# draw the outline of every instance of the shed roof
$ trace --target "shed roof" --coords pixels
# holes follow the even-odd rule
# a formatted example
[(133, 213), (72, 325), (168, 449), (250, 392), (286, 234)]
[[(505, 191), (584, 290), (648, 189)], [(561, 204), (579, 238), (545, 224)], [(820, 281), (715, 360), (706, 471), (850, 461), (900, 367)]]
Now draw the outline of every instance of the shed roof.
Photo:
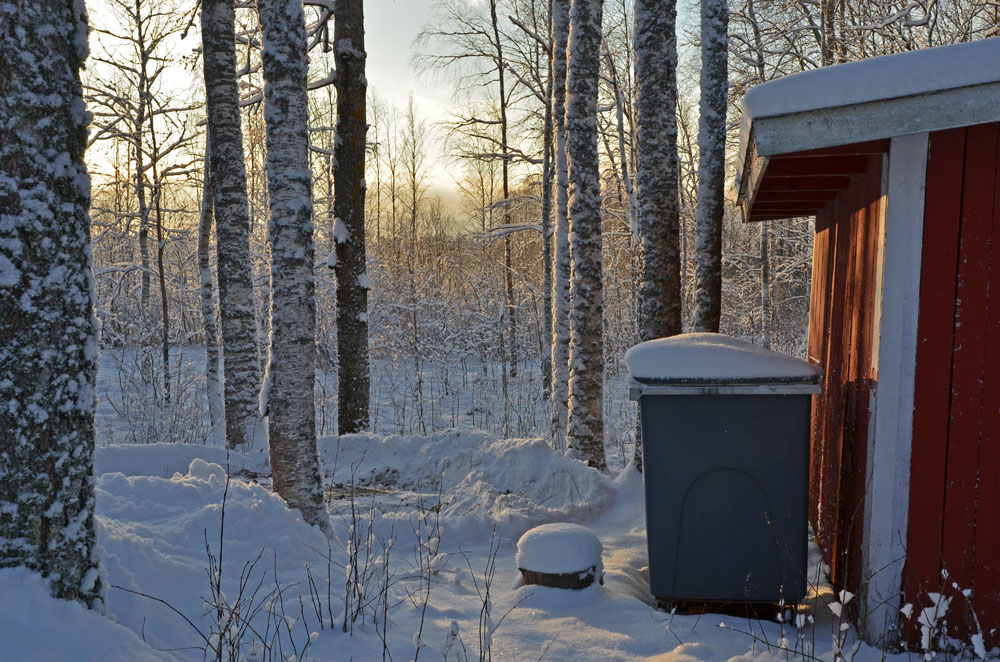
[[(887, 151), (890, 137), (1000, 121), (1000, 37), (984, 40), (886, 56), (812, 70), (761, 84), (746, 94), (741, 122), (740, 146), (734, 192), (746, 220), (808, 215), (822, 207), (846, 186), (844, 178), (862, 172), (865, 155)], [(756, 205), (760, 191), (766, 191), (767, 205)], [(808, 190), (809, 200), (800, 200), (802, 190)]]

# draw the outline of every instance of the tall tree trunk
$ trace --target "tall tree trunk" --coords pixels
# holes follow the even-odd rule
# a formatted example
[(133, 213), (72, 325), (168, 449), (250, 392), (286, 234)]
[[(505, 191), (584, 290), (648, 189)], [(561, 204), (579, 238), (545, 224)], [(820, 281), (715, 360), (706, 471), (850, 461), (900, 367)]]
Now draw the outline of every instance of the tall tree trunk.
[(699, 123), (699, 158), (696, 257), (696, 291), (694, 325), (696, 330), (704, 332), (719, 332), (721, 316), (721, 237), (724, 203), (726, 117), (728, 88), (728, 6), (726, 0), (703, 0), (701, 7), (702, 66), (700, 79), (701, 99)]
[(262, 0), (258, 2), (263, 41), (262, 60), (265, 83), (267, 166), (270, 213), (268, 232), (271, 244), (271, 341), (265, 388), (270, 392), (261, 398), (268, 403), (270, 456), (274, 488), (290, 507), (299, 509), (308, 523), (319, 526), (329, 537), (333, 534), (323, 494), (316, 443), (314, 390), (315, 372), (315, 312), (313, 262), (314, 255), (311, 186), (311, 172), (308, 159), (307, 54), (304, 14), (299, 0)]
[(369, 392), (370, 384), (368, 342), (367, 295), (370, 284), (366, 269), (365, 206), (365, 139), (367, 126), (363, 2), (359, 0), (338, 0), (336, 5), (335, 38), (337, 77), (337, 139), (335, 143), (335, 191), (334, 214), (345, 229), (336, 245), (337, 257), (337, 321), (339, 369), (338, 392), (338, 430), (340, 434), (359, 432), (369, 427)]
[(220, 347), (219, 347), (212, 273), (210, 259), (210, 249), (213, 215), (213, 207), (209, 161), (209, 156), (206, 152), (204, 167), (203, 184), (197, 253), (200, 279), (200, 300), (206, 351), (206, 391), (211, 429), (208, 438), (214, 440), (224, 431), (224, 406), (219, 369)]
[(638, 161), (637, 175), (639, 236), (642, 246), (642, 273), (640, 291), (639, 338), (643, 341), (675, 335), (681, 332), (681, 272), (679, 235), (680, 211), (678, 183), (677, 130), (676, 108), (677, 100), (676, 4), (675, 0), (636, 0), (635, 12), (636, 22), (637, 135)]
[(83, 159), (89, 120), (83, 102), (79, 71), (87, 53), (87, 18), (82, 3), (20, 0), (0, 7), (0, 118), (0, 210), (0, 365), (3, 369), (0, 385), (0, 483), (0, 567), (26, 566), (47, 576), (52, 594), (100, 608), (104, 591), (95, 553), (93, 453), (98, 334), (95, 318), (89, 220), (90, 182)]
[[(638, 209), (637, 218), (639, 239), (641, 243), (641, 281), (639, 289), (639, 340), (644, 341), (678, 334), (682, 331), (679, 179), (677, 149), (677, 95), (676, 0), (635, 0), (637, 96), (636, 100), (638, 161), (637, 168)], [(641, 442), (637, 437), (634, 460), (637, 467), (642, 467)]]
[(568, 431), (566, 442), (592, 466), (603, 469), (606, 465), (603, 438), (603, 344), (602, 329), (603, 309), (601, 200), (596, 120), (601, 40), (602, 0), (572, 0), (568, 56), (566, 128), (568, 141), (569, 213), (571, 236), (570, 252), (572, 263), (571, 296), (572, 303), (571, 324)]
[[(500, 142), (503, 196), (503, 223), (505, 227), (510, 221), (509, 165), (507, 101), (505, 78), (506, 68), (499, 28), (496, 6), (496, 0), (490, 0), (490, 11), (496, 60), (499, 89), (499, 100), (501, 143)], [(504, 260), (506, 304), (506, 316), (509, 350), (510, 376), (516, 376), (518, 361), (516, 321), (513, 283), (512, 240), (510, 232), (504, 235)]]
[(761, 221), (760, 226), (760, 246), (761, 276), (760, 280), (761, 292), (761, 321), (762, 343), (764, 347), (770, 349), (772, 344), (770, 273), (769, 238), (769, 232), (768, 221)]
[[(548, 0), (548, 12), (550, 19), (548, 46), (548, 78), (545, 92), (546, 106), (544, 116), (543, 147), (543, 167), (540, 226), (541, 230), (543, 279), (542, 289), (543, 297), (542, 307), (543, 319), (542, 323), (544, 340), (542, 346), (541, 374), (543, 378), (543, 396), (546, 401), (551, 401), (551, 391), (553, 327), (552, 294), (553, 281), (552, 240), (553, 146), (553, 118), (551, 101), (553, 80), (552, 67), (554, 54), (551, 30), (551, 21), (553, 0)], [(544, 342), (549, 343), (546, 349)]]
[(551, 111), (553, 119), (554, 142), (555, 206), (553, 260), (552, 311), (553, 320), (551, 394), (551, 436), (556, 447), (565, 447), (568, 410), (569, 354), (570, 326), (569, 322), (571, 265), (569, 252), (568, 181), (566, 133), (566, 77), (570, 0), (552, 0), (551, 34), (553, 53), (551, 69), (552, 84)]
[(263, 436), (264, 427), (258, 413), (257, 394), (261, 383), (252, 285), (246, 176), (236, 74), (234, 19), (234, 4), (227, 0), (203, 0), (201, 18), (210, 147), (210, 167), (215, 216), (220, 318), (223, 344), (223, 365), (227, 446), (232, 448), (253, 442), (257, 436)]
[[(155, 216), (155, 228), (157, 243), (156, 259), (157, 263), (158, 286), (160, 297), (160, 335), (161, 357), (163, 364), (163, 400), (166, 405), (171, 404), (171, 382), (169, 352), (169, 311), (164, 258), (165, 244), (161, 196), (162, 192), (162, 183), (159, 176), (157, 161), (151, 163), (154, 185), (153, 205)], [(150, 110), (150, 131), (152, 146), (151, 154), (158, 154), (151, 109)]]

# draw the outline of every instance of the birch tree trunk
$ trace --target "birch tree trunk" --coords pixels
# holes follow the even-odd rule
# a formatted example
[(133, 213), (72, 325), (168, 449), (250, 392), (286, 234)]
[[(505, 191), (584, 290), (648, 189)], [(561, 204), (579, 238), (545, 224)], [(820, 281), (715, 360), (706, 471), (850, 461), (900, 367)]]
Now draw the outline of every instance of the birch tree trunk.
[(256, 437), (263, 436), (264, 426), (258, 414), (257, 395), (261, 384), (253, 300), (246, 176), (236, 74), (234, 23), (234, 4), (228, 0), (203, 0), (201, 20), (209, 134), (210, 170), (216, 233), (220, 319), (222, 347), (227, 445), (231, 448), (254, 442)]
[(94, 311), (89, 218), (90, 182), (83, 159), (90, 117), (84, 106), (79, 71), (88, 53), (87, 18), (82, 3), (22, 0), (0, 6), (0, 200), (0, 376), (0, 480), (0, 567), (25, 566), (48, 577), (53, 595), (101, 608), (106, 587), (99, 575), (95, 548), (93, 454), (98, 331)]
[(554, 138), (555, 210), (554, 225), (552, 307), (553, 324), (552, 357), (551, 436), (557, 447), (564, 447), (567, 430), (570, 326), (569, 322), (571, 265), (569, 251), (568, 188), (566, 125), (566, 77), (570, 0), (552, 0), (551, 34), (553, 47), (552, 70), (552, 110)]
[[(641, 277), (639, 289), (638, 321), (639, 341), (645, 341), (678, 334), (682, 332), (679, 178), (677, 148), (677, 87), (676, 0), (635, 0), (637, 150), (637, 227), (641, 250)], [(634, 462), (641, 471), (642, 463), (641, 426), (637, 424)]]
[[(548, 44), (549, 57), (548, 78), (544, 95), (547, 102), (544, 113), (542, 182), (541, 215), (540, 225), (542, 242), (542, 268), (543, 276), (542, 291), (543, 295), (542, 314), (543, 335), (547, 336), (548, 348), (542, 347), (541, 375), (543, 375), (543, 399), (551, 403), (552, 373), (553, 314), (552, 305), (553, 279), (552, 244), (552, 230), (553, 152), (552, 75), (552, 68), (554, 53), (550, 26)], [(551, 22), (553, 0), (549, 0), (548, 7)]]
[(573, 0), (570, 19), (566, 106), (569, 194), (568, 210), (571, 232), (570, 252), (572, 263), (571, 292), (571, 324), (568, 428), (567, 444), (592, 466), (602, 469), (606, 466), (603, 439), (603, 349), (602, 326), (603, 311), (601, 197), (597, 143), (598, 137), (596, 118), (601, 42), (602, 0)]
[(346, 232), (336, 233), (337, 321), (339, 367), (338, 380), (338, 433), (343, 434), (358, 432), (369, 428), (369, 395), (370, 383), (368, 346), (367, 297), (370, 284), (366, 269), (365, 204), (365, 140), (367, 124), (363, 4), (361, 0), (338, 0), (336, 5), (335, 36), (337, 79), (337, 139), (335, 143), (335, 191), (334, 214)]
[(679, 235), (680, 213), (678, 186), (677, 129), (676, 109), (677, 96), (676, 0), (635, 0), (636, 66), (637, 96), (636, 100), (638, 161), (637, 174), (638, 230), (642, 248), (642, 275), (640, 287), (639, 340), (644, 341), (681, 333), (681, 272)]
[(303, 9), (300, 0), (260, 0), (258, 4), (263, 38), (262, 60), (265, 83), (266, 157), (270, 205), (268, 232), (271, 245), (271, 343), (262, 402), (267, 402), (271, 468), (275, 491), (293, 508), (299, 509), (307, 523), (319, 526), (328, 536), (334, 537), (325, 505), (316, 446), (314, 389), (315, 371), (315, 318), (311, 176), (308, 157), (307, 88), (307, 50)]
[(721, 235), (724, 206), (725, 148), (728, 81), (728, 0), (703, 0), (701, 7), (702, 66), (700, 79), (701, 99), (699, 123), (699, 152), (696, 254), (696, 284), (694, 326), (699, 332), (718, 332), (721, 318)]
[(219, 369), (220, 349), (218, 339), (218, 328), (216, 320), (216, 310), (210, 256), (213, 209), (209, 157), (207, 152), (204, 167), (203, 186), (197, 252), (200, 280), (200, 299), (206, 350), (206, 392), (211, 428), (208, 438), (215, 440), (224, 429), (224, 406)]

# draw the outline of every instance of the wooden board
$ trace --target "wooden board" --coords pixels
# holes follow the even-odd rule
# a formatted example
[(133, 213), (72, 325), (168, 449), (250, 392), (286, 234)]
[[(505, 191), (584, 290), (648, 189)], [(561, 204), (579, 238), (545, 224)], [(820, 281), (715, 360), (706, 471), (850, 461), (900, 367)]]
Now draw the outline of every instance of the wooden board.
[(835, 585), (856, 592), (861, 580), (861, 555), (869, 406), (874, 377), (872, 358), (873, 319), (875, 304), (883, 155), (863, 156), (863, 175), (852, 176), (850, 188), (839, 194), (817, 218), (809, 349), (810, 359), (824, 366), (824, 394), (814, 402), (810, 480), (810, 513), (822, 551), (831, 566)]
[[(985, 334), (985, 345), (983, 395), (977, 517), (976, 521), (973, 607), (989, 628), (1000, 627), (1000, 522), (1000, 353), (995, 348), (1000, 347), (1000, 259), (1000, 192), (1000, 144), (995, 159), (994, 195), (992, 213), (992, 233), (987, 320)], [(995, 634), (990, 644), (996, 644)]]
[[(907, 532), (907, 556), (903, 573), (904, 600), (923, 605), (921, 598), (940, 587), (941, 549), (944, 509), (944, 491), (951, 382), (951, 352), (954, 330), (954, 301), (964, 159), (966, 130), (962, 128), (932, 133), (929, 138), (926, 185), (917, 354), (915, 379), (909, 522)], [(915, 631), (912, 620), (907, 632), (911, 639)]]
[(983, 370), (990, 249), (997, 141), (997, 124), (970, 127), (967, 132), (954, 315), (954, 333), (951, 378), (951, 387), (942, 549), (942, 567), (951, 575), (948, 584), (956, 583), (959, 589), (973, 589), (972, 569), (974, 564), (977, 489), (982, 408)]

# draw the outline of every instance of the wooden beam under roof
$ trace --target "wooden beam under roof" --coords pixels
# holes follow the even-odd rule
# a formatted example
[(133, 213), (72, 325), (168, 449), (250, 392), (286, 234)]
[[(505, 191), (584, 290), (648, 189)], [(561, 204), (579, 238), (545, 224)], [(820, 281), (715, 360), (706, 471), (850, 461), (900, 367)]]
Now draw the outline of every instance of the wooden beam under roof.
[(819, 190), (794, 190), (780, 191), (760, 190), (756, 197), (756, 203), (783, 201), (812, 202), (827, 202), (833, 200), (835, 196), (835, 191)]
[(868, 156), (864, 155), (839, 155), (820, 158), (816, 157), (799, 157), (777, 156), (770, 158), (763, 175), (764, 180), (771, 177), (845, 176), (860, 174), (865, 171)]
[(763, 192), (790, 191), (835, 191), (846, 190), (850, 184), (850, 179), (846, 176), (825, 176), (793, 177), (771, 176), (764, 179), (760, 184), (758, 191)]

